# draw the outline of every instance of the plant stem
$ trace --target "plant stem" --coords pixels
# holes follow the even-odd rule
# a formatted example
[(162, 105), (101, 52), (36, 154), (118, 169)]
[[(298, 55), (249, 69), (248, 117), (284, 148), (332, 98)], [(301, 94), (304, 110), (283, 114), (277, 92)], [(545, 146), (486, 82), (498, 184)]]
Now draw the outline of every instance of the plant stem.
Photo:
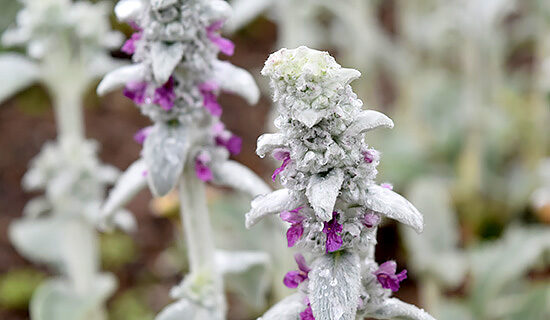
[(180, 191), (181, 210), (180, 212), (187, 243), (189, 261), (191, 274), (202, 278), (207, 277), (208, 282), (213, 287), (209, 288), (214, 295), (215, 307), (217, 310), (216, 314), (225, 316), (226, 306), (222, 278), (217, 269), (215, 263), (215, 251), (210, 220), (206, 202), (205, 188), (204, 183), (197, 178), (192, 165), (188, 165), (184, 170), (180, 182)]
[(85, 135), (84, 132), (83, 107), (81, 105), (81, 93), (70, 90), (66, 90), (62, 92), (54, 92), (54, 108), (58, 132), (58, 136), (61, 140), (66, 137), (72, 137), (78, 139), (83, 140)]

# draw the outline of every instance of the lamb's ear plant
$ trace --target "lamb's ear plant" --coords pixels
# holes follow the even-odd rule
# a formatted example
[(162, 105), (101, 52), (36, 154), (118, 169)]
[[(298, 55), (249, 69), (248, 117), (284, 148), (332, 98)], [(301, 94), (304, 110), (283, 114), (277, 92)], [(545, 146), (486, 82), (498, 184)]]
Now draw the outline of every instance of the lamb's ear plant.
[(379, 265), (374, 259), (377, 226), (384, 217), (394, 219), (420, 232), (423, 228), (423, 217), (413, 205), (392, 190), (391, 184), (375, 184), (380, 153), (365, 144), (365, 133), (379, 127), (393, 128), (393, 122), (385, 115), (373, 110), (362, 110), (363, 104), (352, 91), (350, 83), (361, 75), (357, 70), (342, 68), (328, 53), (301, 47), (292, 50), (283, 49), (271, 55), (261, 73), (270, 78), (279, 115), (275, 122), (279, 133), (265, 134), (258, 139), (257, 154), (261, 157), (269, 154), (283, 163), (273, 174), (274, 181), (279, 176), (284, 188), (254, 199), (245, 221), (249, 228), (266, 216), (276, 214), (290, 225), (286, 234), (289, 247), (296, 247), (303, 251), (308, 259), (300, 254), (295, 254), (298, 270), (288, 272), (283, 281), (289, 288), (298, 288), (298, 292), (284, 299), (262, 316), (262, 320), (346, 320), (367, 318), (386, 319), (433, 319), (430, 315), (414, 306), (391, 297), (391, 292), (399, 289), (400, 284), (407, 276), (407, 270), (398, 271), (395, 261), (387, 261)]
[[(544, 259), (550, 250), (550, 229), (542, 226), (515, 225), (508, 227), (500, 238), (460, 248), (459, 227), (450, 201), (449, 183), (439, 178), (424, 178), (412, 184), (408, 196), (420, 208), (427, 218), (423, 237), (403, 228), (402, 233), (405, 246), (410, 254), (411, 273), (419, 279), (420, 287), (420, 300), (426, 308), (440, 320), (545, 319), (550, 316), (550, 307), (547, 302), (550, 296), (550, 286), (547, 279), (528, 279), (527, 273), (534, 270), (548, 268), (548, 261)], [(451, 297), (445, 296), (446, 291), (455, 290), (466, 282), (462, 294)], [(509, 257), (513, 252), (513, 260)]]
[(227, 158), (240, 151), (241, 139), (226, 129), (220, 119), (222, 109), (216, 98), (221, 91), (238, 94), (254, 105), (259, 97), (259, 91), (251, 75), (244, 70), (217, 58), (220, 51), (226, 55), (233, 54), (234, 44), (219, 34), (219, 30), (231, 13), (231, 7), (223, 0), (123, 0), (116, 5), (115, 12), (120, 20), (130, 23), (137, 32), (123, 45), (122, 50), (133, 55), (133, 64), (114, 71), (105, 77), (97, 89), (100, 94), (124, 86), (124, 94), (135, 102), (143, 113), (155, 123), (136, 134), (136, 140), (144, 145), (141, 156), (120, 178), (102, 209), (104, 228), (111, 228), (113, 213), (128, 202), (137, 192), (148, 185), (154, 196), (164, 196), (177, 187), (181, 203), (181, 214), (190, 268), (190, 273), (171, 292), (171, 296), (178, 301), (168, 306), (157, 316), (157, 320), (184, 319), (225, 319), (226, 307), (222, 278), (223, 267), (232, 266), (228, 272), (243, 270), (252, 265), (265, 262), (265, 254), (216, 254), (205, 195), (205, 182), (227, 186), (256, 195), (268, 193), (271, 189), (248, 168)]
[[(66, 0), (48, 0), (40, 1), (28, 0), (22, 1), (23, 7), (17, 17), (17, 24), (3, 34), (2, 41), (5, 46), (20, 46), (26, 49), (27, 55), (6, 53), (0, 55), (0, 101), (38, 81), (45, 86), (52, 97), (58, 134), (56, 141), (48, 142), (33, 161), (23, 180), (23, 188), (30, 191), (44, 191), (44, 195), (33, 199), (25, 206), (24, 217), (9, 225), (9, 238), (19, 253), (33, 262), (47, 265), (58, 275), (40, 286), (33, 295), (30, 304), (30, 315), (33, 320), (105, 320), (104, 303), (117, 286), (113, 275), (100, 272), (98, 237), (95, 229), (105, 188), (116, 179), (118, 172), (115, 168), (101, 164), (97, 156), (98, 144), (94, 141), (85, 139), (82, 111), (82, 100), (84, 92), (94, 80), (120, 63), (110, 58), (107, 50), (120, 44), (122, 36), (110, 29), (108, 4), (103, 3), (93, 4), (82, 1), (76, 3)], [(118, 210), (114, 219), (130, 229), (133, 225), (132, 217), (125, 211)]]

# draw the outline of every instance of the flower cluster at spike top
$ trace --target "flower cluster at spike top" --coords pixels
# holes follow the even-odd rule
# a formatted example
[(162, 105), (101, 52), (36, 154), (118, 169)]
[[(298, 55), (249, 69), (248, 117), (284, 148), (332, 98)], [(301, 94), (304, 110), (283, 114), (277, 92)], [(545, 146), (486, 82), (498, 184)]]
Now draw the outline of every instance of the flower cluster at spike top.
[(295, 256), (300, 270), (289, 272), (283, 281), (289, 288), (300, 288), (298, 293), (282, 301), (265, 314), (262, 319), (358, 319), (366, 316), (385, 319), (407, 315), (413, 319), (433, 319), (428, 314), (410, 305), (389, 297), (406, 277), (406, 270), (397, 273), (395, 261), (387, 261), (379, 266), (374, 260), (377, 226), (384, 216), (409, 225), (419, 232), (423, 229), (423, 216), (405, 199), (393, 191), (390, 184), (377, 185), (374, 181), (381, 155), (365, 143), (364, 132), (380, 127), (393, 128), (393, 121), (377, 111), (362, 109), (363, 104), (352, 91), (350, 82), (361, 75), (358, 71), (341, 67), (329, 54), (304, 47), (293, 49), (282, 49), (269, 57), (261, 74), (270, 77), (279, 114), (275, 122), (278, 133), (262, 135), (258, 140), (257, 152), (260, 157), (270, 154), (283, 163), (274, 173), (273, 178), (278, 177), (284, 188), (253, 199), (251, 211), (247, 215), (247, 228), (269, 214), (279, 214), (281, 219), (290, 224), (287, 234), (288, 246), (301, 249), (311, 257), (310, 267), (302, 255)]
[[(163, 195), (173, 188), (188, 154), (193, 158), (197, 177), (204, 181), (212, 181), (215, 177), (213, 166), (240, 152), (241, 139), (226, 129), (219, 119), (222, 109), (216, 98), (222, 92), (236, 93), (246, 99), (248, 103), (255, 104), (259, 98), (259, 91), (251, 75), (245, 70), (217, 58), (219, 52), (230, 56), (234, 51), (233, 43), (219, 34), (219, 30), (231, 13), (231, 7), (224, 0), (122, 0), (116, 5), (115, 12), (120, 20), (129, 23), (136, 31), (121, 48), (123, 52), (132, 55), (133, 65), (121, 68), (107, 75), (97, 89), (100, 94), (122, 86), (125, 95), (136, 103), (144, 114), (151, 118), (155, 126), (145, 128), (136, 134), (135, 140), (144, 144), (143, 156), (147, 162), (150, 187), (156, 195)], [(170, 150), (161, 161), (152, 160), (160, 156), (151, 154), (165, 151)], [(153, 162), (169, 163), (168, 168), (157, 166)]]

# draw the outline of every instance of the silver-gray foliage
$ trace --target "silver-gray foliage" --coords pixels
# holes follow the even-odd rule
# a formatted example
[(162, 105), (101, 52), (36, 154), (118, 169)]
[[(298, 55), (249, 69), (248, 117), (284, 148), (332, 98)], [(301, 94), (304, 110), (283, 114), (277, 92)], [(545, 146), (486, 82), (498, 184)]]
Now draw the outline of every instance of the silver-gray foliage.
[[(258, 140), (257, 154), (262, 157), (270, 153), (284, 164), (276, 172), (285, 188), (255, 199), (247, 216), (247, 226), (251, 226), (267, 215), (282, 213), (281, 218), (292, 224), (287, 235), (289, 246), (295, 245), (306, 252), (312, 261), (308, 276), (301, 266), (301, 276), (294, 278), (291, 272), (286, 276), (299, 282), (299, 298), (287, 298), (266, 313), (262, 319), (275, 318), (274, 313), (280, 312), (284, 319), (302, 319), (308, 311), (318, 320), (338, 320), (361, 319), (365, 317), (405, 319), (434, 319), (424, 311), (392, 298), (388, 285), (382, 286), (375, 273), (380, 268), (374, 260), (377, 223), (383, 217), (394, 219), (411, 227), (419, 233), (423, 228), (423, 217), (414, 206), (386, 185), (377, 185), (374, 180), (377, 174), (376, 167), (379, 162), (379, 153), (367, 145), (363, 134), (377, 127), (393, 127), (392, 120), (379, 112), (362, 110), (363, 104), (352, 91), (350, 83), (361, 75), (358, 71), (341, 67), (329, 54), (304, 47), (293, 49), (282, 49), (270, 56), (261, 74), (270, 77), (279, 116), (274, 120), (279, 133), (262, 135)], [(294, 307), (302, 299), (302, 309)], [(297, 309), (291, 316), (287, 313)]]

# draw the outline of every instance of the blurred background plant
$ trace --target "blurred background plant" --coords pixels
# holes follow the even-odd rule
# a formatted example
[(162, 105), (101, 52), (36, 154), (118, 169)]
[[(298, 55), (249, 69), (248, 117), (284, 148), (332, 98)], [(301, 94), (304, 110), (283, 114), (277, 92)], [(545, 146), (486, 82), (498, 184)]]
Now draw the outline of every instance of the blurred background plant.
[[(417, 243), (409, 238), (392, 224), (380, 228), (377, 261), (397, 256), (398, 263), (412, 269), (397, 296), (405, 301), (425, 306), (441, 319), (460, 319), (443, 313), (455, 311), (474, 319), (493, 319), (476, 301), (490, 301), (491, 311), (503, 305), (510, 307), (493, 317), (508, 319), (547, 319), (542, 307), (548, 286), (548, 241), (542, 243), (550, 218), (548, 168), (544, 159), (549, 157), (550, 23), (550, 2), (543, 0), (307, 0), (232, 0), (235, 20), (228, 25), (237, 49), (230, 61), (255, 73), (261, 86), (268, 88), (258, 74), (268, 54), (282, 46), (307, 45), (314, 48), (329, 50), (344, 66), (360, 69), (366, 82), (354, 82), (354, 89), (369, 106), (390, 115), (397, 129), (375, 133), (368, 141), (382, 153), (379, 180), (393, 182), (397, 191), (404, 192), (425, 215), (425, 240), (434, 237), (442, 247), (423, 246), (426, 257), (424, 263), (406, 255)], [(133, 310), (131, 319), (151, 319), (170, 299), (164, 292), (179, 280), (175, 272), (187, 264), (174, 254), (177, 204), (166, 198), (151, 204), (148, 193), (141, 193), (129, 207), (136, 215), (140, 227), (134, 235), (114, 237), (103, 244), (121, 241), (121, 249), (132, 243), (134, 255), (119, 251), (125, 258), (116, 263), (104, 261), (104, 266), (117, 274), (120, 287), (109, 305), (112, 319), (121, 319), (122, 309)], [(35, 85), (10, 99), (0, 107), (0, 191), (1, 262), (0, 319), (26, 319), (25, 312), (5, 303), (4, 294), (19, 270), (29, 270), (28, 264), (16, 255), (5, 237), (7, 224), (18, 217), (29, 197), (18, 186), (27, 164), (43, 142), (54, 137), (53, 116), (43, 87)], [(124, 169), (139, 155), (140, 145), (128, 143), (134, 132), (148, 124), (119, 92), (98, 100), (90, 90), (85, 95), (87, 135), (101, 142), (100, 159)], [(259, 249), (285, 245), (285, 239), (266, 237), (263, 229), (244, 231), (244, 218), (249, 200), (227, 191), (207, 190), (218, 246), (229, 249), (237, 243)], [(270, 108), (269, 99), (263, 98), (258, 107), (249, 110), (238, 98), (222, 95), (223, 121), (229, 130), (243, 137), (243, 152), (234, 158), (268, 179), (273, 169), (254, 155), (256, 139), (264, 130)], [(262, 312), (232, 290), (229, 294), (230, 319), (251, 319)], [(0, 28), (13, 25), (19, 2), (10, 0), (1, 0)], [(496, 270), (516, 259), (525, 263), (488, 278), (490, 290), (485, 290), (484, 272)], [(282, 286), (266, 298), (271, 302), (288, 293)], [(115, 250), (103, 248), (103, 259), (117, 259)], [(131, 29), (112, 20), (115, 28), (129, 36)], [(27, 289), (12, 293), (24, 303)], [(289, 268), (274, 265), (274, 274), (283, 274)], [(122, 52), (112, 51), (112, 57), (127, 58)], [(537, 247), (523, 256), (525, 246)], [(534, 313), (521, 315), (523, 308)], [(280, 275), (272, 281), (282, 283)]]
[[(25, 54), (11, 53), (0, 53), (0, 70), (2, 85), (0, 100), (4, 100), (35, 82), (40, 82), (52, 97), (57, 135), (56, 140), (45, 144), (39, 154), (32, 161), (29, 169), (22, 179), (23, 188), (28, 191), (44, 192), (43, 196), (35, 197), (24, 206), (22, 218), (12, 222), (7, 232), (10, 240), (18, 252), (30, 261), (47, 266), (58, 275), (38, 284), (43, 277), (29, 270), (25, 273), (16, 270), (5, 276), (3, 302), (19, 308), (28, 300), (30, 315), (34, 320), (59, 319), (106, 320), (105, 303), (116, 287), (116, 281), (112, 274), (100, 272), (99, 245), (95, 227), (106, 187), (114, 181), (118, 173), (116, 168), (101, 164), (97, 156), (97, 142), (85, 138), (81, 101), (85, 91), (92, 81), (120, 63), (110, 56), (108, 50), (120, 44), (123, 38), (119, 32), (112, 31), (109, 20), (109, 4), (73, 3), (67, 0), (50, 0), (45, 1), (21, 1), (23, 7), (18, 11), (16, 23), (2, 34), (2, 43), (7, 46), (19, 46), (26, 49)], [(118, 211), (115, 220), (122, 226), (132, 230), (135, 223), (127, 211)], [(26, 279), (20, 286), (15, 285), (17, 279)], [(12, 289), (16, 289), (20, 292), (14, 295)]]

